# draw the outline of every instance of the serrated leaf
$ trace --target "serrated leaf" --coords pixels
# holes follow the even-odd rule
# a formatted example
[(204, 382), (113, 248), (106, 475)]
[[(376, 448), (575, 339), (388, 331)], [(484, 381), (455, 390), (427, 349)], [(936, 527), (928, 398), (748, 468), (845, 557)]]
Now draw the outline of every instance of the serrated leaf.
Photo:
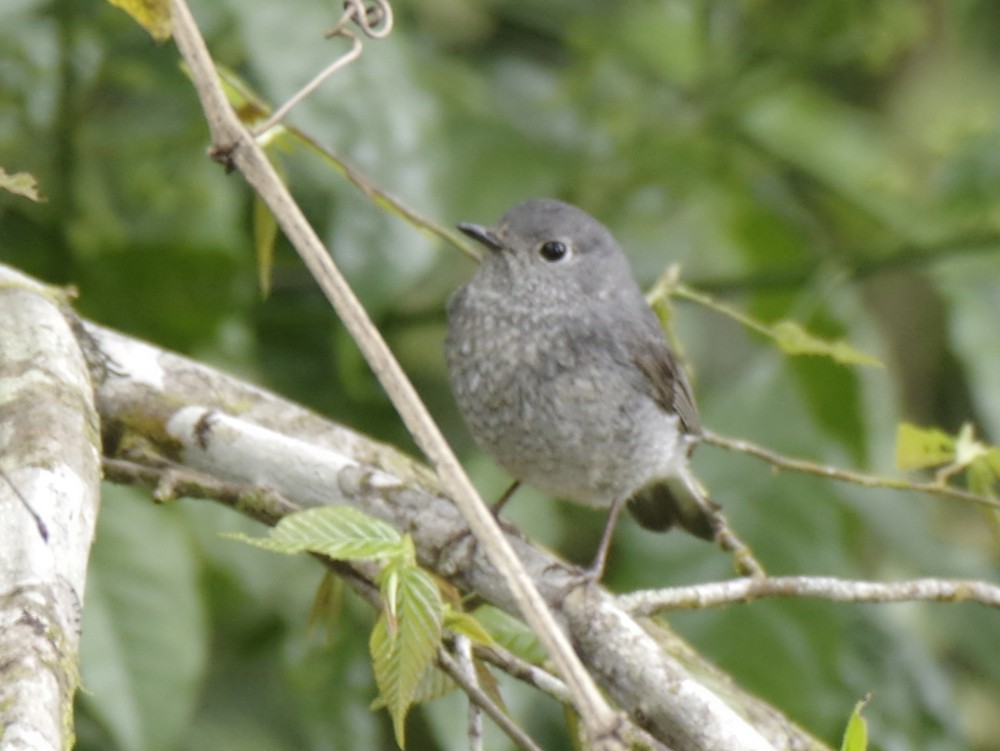
[[(395, 602), (387, 605), (377, 620), (370, 639), (370, 649), (376, 681), (383, 701), (392, 718), (396, 740), (401, 749), (405, 744), (405, 719), (424, 674), (432, 663), (441, 639), (443, 614), (443, 605), (437, 588), (431, 576), (419, 568), (399, 565), (393, 573), (396, 581)], [(390, 609), (396, 613), (395, 628), (391, 628), (387, 613)]]
[(533, 664), (539, 664), (546, 659), (546, 653), (539, 642), (536, 635), (521, 621), (501, 610), (488, 604), (476, 609), (475, 616), (478, 622), (484, 627), (497, 643), (516, 655)]
[(867, 729), (867, 723), (861, 715), (862, 710), (871, 699), (870, 693), (859, 701), (855, 706), (850, 717), (844, 734), (841, 751), (867, 751), (868, 742)]
[(399, 574), (398, 567), (390, 567), (387, 571), (383, 572), (380, 585), (382, 592), (384, 612), (391, 635), (395, 638), (398, 632), (398, 606)]
[(490, 645), (495, 643), (491, 635), (473, 615), (455, 609), (446, 605), (444, 612), (444, 627), (458, 634), (465, 636), (475, 643), (485, 645)]
[(172, 35), (172, 20), (169, 0), (108, 0), (111, 4), (122, 9), (147, 30), (156, 41), (164, 41)]
[(222, 536), (277, 552), (295, 554), (308, 551), (323, 554), (338, 560), (383, 560), (399, 558), (408, 560), (407, 555), (412, 549), (412, 542), (408, 547), (404, 538), (390, 525), (349, 506), (326, 506), (298, 512), (285, 517), (271, 531), (271, 536), (266, 538), (253, 537), (240, 533), (226, 534)]
[(300, 543), (288, 541), (279, 541), (269, 537), (256, 537), (248, 535), (244, 533), (220, 533), (220, 537), (224, 539), (239, 541), (253, 546), (281, 553), (290, 554), (298, 554), (306, 551), (308, 548)]
[[(451, 677), (432, 664), (425, 672), (413, 694), (411, 703), (415, 705), (429, 702), (448, 694), (458, 686)], [(386, 708), (384, 698), (380, 695), (371, 703), (370, 708), (374, 710)]]
[(21, 172), (9, 174), (2, 168), (0, 168), (0, 188), (9, 192), (29, 199), (36, 202), (44, 202), (48, 199), (43, 195), (39, 191), (36, 178), (32, 174), (25, 172)]
[(273, 530), (271, 539), (277, 543), (299, 545), (299, 549), (323, 554), (338, 560), (381, 559), (393, 558), (401, 554), (405, 549), (400, 533), (387, 523), (366, 514), (350, 506), (326, 506), (318, 508), (309, 509), (284, 517)]
[(955, 457), (955, 442), (953, 438), (942, 431), (932, 428), (922, 428), (906, 422), (899, 424), (897, 431), (896, 456), (896, 464), (898, 468), (906, 470), (926, 468), (951, 463)]
[(843, 340), (827, 340), (810, 333), (796, 322), (784, 320), (769, 327), (771, 336), (783, 352), (792, 355), (807, 355), (824, 356), (846, 365), (861, 365), (882, 367), (882, 363), (878, 359), (859, 350)]

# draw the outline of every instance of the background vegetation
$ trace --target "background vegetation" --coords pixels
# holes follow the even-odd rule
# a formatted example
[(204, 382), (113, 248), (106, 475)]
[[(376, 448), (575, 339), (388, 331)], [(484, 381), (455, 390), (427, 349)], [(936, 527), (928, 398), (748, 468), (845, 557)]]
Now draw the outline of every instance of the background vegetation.
[[(678, 302), (677, 319), (706, 425), (796, 455), (891, 475), (896, 425), (904, 419), (954, 432), (969, 420), (993, 443), (1000, 433), (1000, 6), (988, 0), (846, 0), (768, 1), (398, 0), (396, 30), (294, 111), (291, 121), (415, 209), (443, 223), (492, 220), (526, 196), (554, 195), (581, 205), (613, 228), (645, 285), (676, 261), (686, 283), (767, 320), (789, 317), (876, 354), (887, 367), (848, 369), (817, 358), (788, 359), (767, 342), (707, 308)], [(171, 43), (155, 46), (137, 24), (103, 2), (12, 0), (0, 7), (0, 166), (35, 173), (50, 200), (42, 205), (0, 195), (0, 260), (80, 290), (79, 310), (94, 319), (234, 371), (359, 429), (403, 446), (412, 445), (351, 344), (287, 246), (278, 242), (272, 294), (262, 300), (256, 280), (251, 194), (206, 157), (207, 127)], [(304, 625), (320, 569), (309, 560), (287, 560), (216, 537), (217, 531), (253, 528), (225, 510), (188, 503), (157, 509), (133, 490), (107, 487), (87, 594), (78, 728), (80, 749), (292, 749), (393, 748), (388, 720), (367, 708), (375, 694), (366, 649), (372, 612), (349, 599), (329, 645)], [(998, 614), (972, 605), (861, 606), (772, 601), (672, 617), (675, 628), (740, 681), (834, 744), (855, 701), (869, 691), (873, 745), (885, 749), (1000, 749)], [(997, 578), (997, 548), (979, 511), (952, 503), (773, 472), (755, 460), (704, 447), (695, 458), (698, 472), (771, 572), (895, 579), (925, 575)], [(487, 497), (498, 494), (507, 480), (473, 448), (446, 390), (441, 350), (444, 299), (473, 269), (465, 258), (369, 201), (313, 153), (291, 145), (276, 154), (304, 208), (361, 295)], [(281, 102), (338, 52), (320, 37), (340, 10), (329, 3), (203, 0), (194, 7), (214, 55), (272, 101)], [(691, 538), (648, 534), (627, 521), (619, 529), (606, 583), (619, 591), (727, 577), (729, 558)], [(523, 492), (508, 513), (533, 536), (577, 559), (588, 560), (604, 517)], [(408, 734), (413, 749), (461, 748), (461, 698), (451, 697), (412, 714)], [(559, 709), (508, 687), (508, 700), (549, 749), (561, 743)]]

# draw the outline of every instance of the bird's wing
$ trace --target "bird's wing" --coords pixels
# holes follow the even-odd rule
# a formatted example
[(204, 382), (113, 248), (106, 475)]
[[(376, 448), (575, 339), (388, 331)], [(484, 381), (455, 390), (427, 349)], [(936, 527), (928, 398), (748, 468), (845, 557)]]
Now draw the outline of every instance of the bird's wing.
[[(630, 353), (634, 362), (647, 379), (653, 397), (659, 406), (669, 413), (676, 413), (684, 430), (690, 435), (697, 436), (701, 434), (701, 424), (691, 388), (683, 369), (667, 343), (659, 324), (650, 311), (655, 334), (630, 343)], [(652, 329), (646, 329), (652, 333)]]

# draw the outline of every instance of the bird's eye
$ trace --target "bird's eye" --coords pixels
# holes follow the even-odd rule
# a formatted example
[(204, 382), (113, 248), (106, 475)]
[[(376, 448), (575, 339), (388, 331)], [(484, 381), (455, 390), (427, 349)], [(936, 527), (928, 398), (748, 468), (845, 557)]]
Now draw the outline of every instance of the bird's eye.
[(547, 262), (557, 262), (569, 256), (569, 247), (563, 242), (555, 240), (551, 240), (546, 242), (540, 246), (539, 253)]

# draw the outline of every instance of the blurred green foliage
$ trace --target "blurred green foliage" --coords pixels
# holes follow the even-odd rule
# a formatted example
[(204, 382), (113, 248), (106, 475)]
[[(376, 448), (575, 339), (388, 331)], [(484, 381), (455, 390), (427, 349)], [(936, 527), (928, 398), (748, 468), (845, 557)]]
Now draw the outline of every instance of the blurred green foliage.
[[(702, 307), (682, 304), (677, 319), (706, 425), (791, 454), (891, 474), (896, 425), (904, 419), (954, 432), (967, 420), (991, 443), (1000, 437), (1000, 6), (989, 0), (739, 0), (589, 0), (398, 0), (396, 30), (294, 111), (290, 120), (411, 206), (442, 223), (492, 220), (521, 198), (550, 194), (579, 204), (611, 226), (647, 285), (672, 261), (682, 264), (684, 281), (768, 322), (787, 317), (879, 356), (888, 369), (848, 369), (823, 359), (788, 359), (766, 341)], [(271, 297), (262, 301), (256, 281), (252, 196), (240, 180), (206, 159), (207, 129), (172, 43), (157, 45), (122, 12), (100, 2), (11, 0), (0, 9), (0, 167), (37, 176), (47, 204), (0, 194), (0, 260), (80, 290), (79, 310), (99, 321), (237, 372), (382, 439), (413, 447), (356, 351), (283, 240), (277, 242)], [(375, 692), (365, 641), (374, 615), (350, 597), (329, 645), (305, 630), (310, 598), (322, 572), (309, 560), (285, 560), (218, 538), (216, 532), (253, 529), (228, 511), (191, 503), (156, 510), (132, 490), (107, 489), (84, 619), (83, 692), (78, 713), (79, 749), (392, 749), (392, 729), (384, 714), (367, 710)], [(852, 706), (864, 694), (872, 748), (1000, 750), (998, 614), (970, 605), (845, 606), (811, 602), (763, 602), (717, 611), (679, 614), (670, 621), (705, 654), (830, 743), (837, 744)], [(997, 578), (997, 553), (977, 510), (889, 491), (868, 491), (771, 471), (753, 460), (703, 447), (694, 460), (701, 476), (770, 571), (895, 579), (923, 575)], [(380, 325), (487, 496), (499, 494), (506, 480), (472, 447), (448, 395), (440, 352), (445, 295), (472, 271), (468, 260), (375, 206), (310, 152), (277, 152), (296, 196)], [(340, 10), (329, 3), (201, 0), (193, 7), (214, 55), (277, 104), (338, 54), (321, 36)], [(607, 583), (618, 590), (727, 577), (728, 559), (697, 540), (648, 534), (626, 523), (619, 528)], [(587, 560), (603, 518), (523, 492), (509, 512), (532, 536)], [(410, 748), (461, 748), (461, 701), (451, 696), (411, 715), (407, 731)], [(564, 748), (559, 708), (503, 682), (511, 708), (548, 749)]]

